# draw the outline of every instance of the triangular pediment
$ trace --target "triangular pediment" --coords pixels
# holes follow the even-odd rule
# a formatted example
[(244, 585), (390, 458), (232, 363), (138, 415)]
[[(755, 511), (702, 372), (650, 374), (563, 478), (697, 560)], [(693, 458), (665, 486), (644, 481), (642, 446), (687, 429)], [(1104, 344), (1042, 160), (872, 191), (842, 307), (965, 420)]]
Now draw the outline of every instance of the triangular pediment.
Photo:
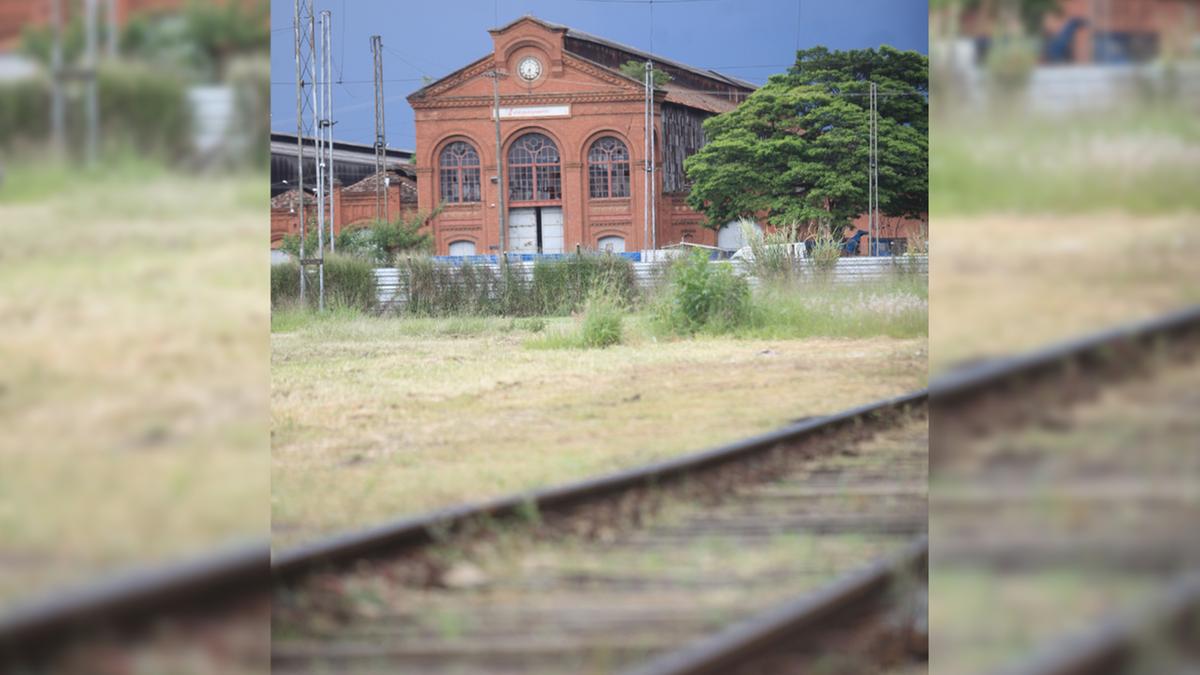
[[(620, 72), (570, 54), (564, 54), (561, 71), (548, 73), (546, 80), (534, 88), (523, 86), (512, 73), (502, 72), (501, 96), (522, 95), (562, 95), (596, 93), (619, 91), (623, 93), (641, 94), (643, 85)], [(410, 102), (429, 101), (437, 99), (492, 96), (492, 84), (489, 76), (494, 64), (493, 56), (489, 55), (480, 59), (448, 76), (430, 84), (410, 96)]]
[(515, 28), (527, 23), (536, 25), (544, 29), (564, 33), (570, 29), (567, 26), (547, 21), (531, 15), (526, 15), (514, 20), (509, 23), (497, 28), (489, 29), (489, 33), (493, 35), (500, 35), (506, 33)]

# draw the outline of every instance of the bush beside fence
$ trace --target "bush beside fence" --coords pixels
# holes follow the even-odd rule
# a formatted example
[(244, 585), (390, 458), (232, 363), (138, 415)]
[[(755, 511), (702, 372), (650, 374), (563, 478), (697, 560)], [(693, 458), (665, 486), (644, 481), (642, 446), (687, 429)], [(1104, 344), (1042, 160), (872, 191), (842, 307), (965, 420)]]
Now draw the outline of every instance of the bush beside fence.
[(508, 264), (501, 268), (495, 265), (452, 264), (423, 257), (408, 258), (401, 261), (396, 271), (398, 277), (389, 297), (380, 297), (382, 306), (422, 316), (477, 315), (531, 316), (540, 315), (565, 315), (580, 310), (593, 290), (602, 286), (626, 303), (634, 301), (638, 293), (638, 281), (632, 262), (617, 256), (584, 254), (540, 261), (531, 265)]
[[(327, 255), (325, 259), (324, 281), (327, 307), (351, 307), (367, 311), (375, 309), (377, 295), (375, 269), (370, 263), (356, 258), (337, 255)], [(293, 262), (271, 265), (271, 303), (273, 308), (299, 305), (299, 263)], [(306, 304), (310, 307), (317, 307), (319, 298), (319, 284), (318, 269), (314, 266), (309, 266), (306, 276), (307, 281)]]

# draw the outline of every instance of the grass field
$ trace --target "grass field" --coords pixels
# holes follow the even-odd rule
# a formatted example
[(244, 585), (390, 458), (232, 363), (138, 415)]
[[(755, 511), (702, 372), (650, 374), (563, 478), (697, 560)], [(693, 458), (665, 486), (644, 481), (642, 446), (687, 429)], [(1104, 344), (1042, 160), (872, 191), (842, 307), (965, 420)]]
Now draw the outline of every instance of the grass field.
[(265, 175), (249, 175), (219, 180), (169, 174), (160, 168), (134, 163), (91, 171), (44, 165), (12, 165), (0, 194), (0, 234), (6, 243), (0, 255), (0, 314), (7, 318), (0, 342), (0, 463), (0, 603), (130, 565), (182, 555), (234, 539), (266, 534), (269, 516), (264, 497), (269, 490), (267, 275), (262, 224), (266, 206)]
[(276, 546), (286, 546), (334, 529), (361, 526), (395, 516), (578, 478), (697, 449), (775, 428), (795, 419), (824, 413), (924, 386), (926, 375), (926, 337), (922, 334), (902, 336), (705, 337), (670, 339), (657, 335), (645, 315), (628, 318), (624, 344), (603, 349), (547, 348), (546, 335), (569, 334), (580, 318), (532, 320), (493, 318), (414, 319), (365, 317), (346, 311), (314, 319), (310, 315), (276, 312), (272, 340), (273, 533)]

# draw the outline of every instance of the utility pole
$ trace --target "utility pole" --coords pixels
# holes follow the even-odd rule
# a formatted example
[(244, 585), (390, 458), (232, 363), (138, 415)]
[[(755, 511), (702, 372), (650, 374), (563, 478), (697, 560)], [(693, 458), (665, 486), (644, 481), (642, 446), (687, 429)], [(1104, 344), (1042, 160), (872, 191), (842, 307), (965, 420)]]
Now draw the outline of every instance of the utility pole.
[[(328, 54), (322, 50), (314, 52), (314, 60), (317, 64), (317, 69), (314, 74), (313, 85), (315, 104), (312, 110), (314, 160), (316, 179), (315, 197), (317, 208), (317, 217), (316, 224), (318, 244), (317, 252), (318, 270), (318, 310), (323, 312), (325, 295), (324, 288), (324, 273), (325, 193), (325, 156), (323, 120), (324, 104), (323, 96), (324, 78), (324, 61)], [(313, 43), (316, 43), (314, 23)], [(320, 61), (316, 61), (319, 55)]]
[(335, 252), (334, 170), (333, 165), (333, 142), (332, 69), (331, 61), (332, 57), (332, 25), (331, 12), (325, 9), (321, 14), (322, 36), (321, 48), (322, 60), (322, 77), (324, 110), (322, 112), (322, 130), (324, 134), (325, 157), (322, 158), (326, 179), (326, 193), (328, 201), (328, 230), (330, 251)]
[[(649, 125), (649, 154), (650, 200), (650, 216), (651, 246), (653, 250), (657, 250), (657, 234), (656, 193), (657, 189), (656, 168), (656, 116), (654, 110), (654, 80), (652, 63), (647, 60), (648, 92), (647, 106)], [(651, 3), (651, 13), (653, 4)]]
[(62, 0), (50, 0), (53, 37), (51, 56), (52, 80), (51, 124), (52, 138), (55, 154), (61, 158), (65, 151), (65, 105), (63, 63)]
[(878, 155), (877, 84), (871, 81), (869, 103), (870, 107), (869, 130), (869, 192), (868, 196), (869, 220), (869, 255), (874, 256), (878, 255), (878, 247), (876, 238), (879, 230), (878, 213)]
[(294, 13), (293, 22), (296, 89), (297, 189), (300, 240), (300, 298), (303, 303), (306, 296), (306, 266), (312, 262), (305, 257), (307, 231), (305, 200), (304, 150), (305, 133), (308, 129), (306, 124), (307, 112), (313, 108), (311, 94), (306, 87), (314, 78), (314, 29), (312, 0), (294, 0)]
[(97, 0), (86, 0), (85, 7), (85, 69), (87, 80), (86, 118), (87, 136), (87, 163), (94, 166), (98, 158), (99, 110), (98, 106), (97, 55), (98, 37), (97, 33), (98, 11)]
[(388, 195), (388, 189), (390, 181), (386, 181), (386, 133), (383, 79), (382, 44), (380, 35), (372, 35), (370, 40), (374, 63), (375, 142), (376, 198), (376, 208), (377, 220), (382, 222), (387, 220), (389, 212)]
[(107, 57), (111, 60), (116, 60), (118, 53), (118, 31), (117, 0), (106, 0), (106, 8), (107, 28), (106, 37)]
[(493, 80), (493, 111), (495, 135), (497, 177), (496, 181), (497, 189), (498, 230), (499, 236), (498, 262), (502, 266), (506, 261), (506, 238), (505, 187), (503, 166), (500, 112), (499, 82), (501, 74), (497, 68), (484, 74)]
[(650, 161), (651, 97), (652, 63), (647, 59), (644, 75), (644, 130), (643, 139), (644, 185), (643, 198), (644, 202), (643, 225), (643, 250), (650, 243), (650, 175), (652, 168)]

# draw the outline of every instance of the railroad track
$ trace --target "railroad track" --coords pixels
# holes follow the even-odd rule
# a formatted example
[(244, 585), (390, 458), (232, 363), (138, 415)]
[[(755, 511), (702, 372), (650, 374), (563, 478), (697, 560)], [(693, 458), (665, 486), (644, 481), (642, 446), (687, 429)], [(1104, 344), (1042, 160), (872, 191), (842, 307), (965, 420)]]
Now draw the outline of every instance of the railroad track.
[(16, 605), (0, 615), (0, 673), (76, 673), (94, 675), (170, 672), (182, 675), (193, 673), (258, 673), (267, 666), (269, 635), (261, 628), (269, 619), (270, 554), (268, 541), (234, 545), (179, 562), (133, 570)]
[(1029, 675), (1092, 675), (1140, 672), (1195, 672), (1200, 666), (1200, 582), (1195, 578), (1200, 562), (1200, 362), (1200, 307), (1053, 347), (1037, 354), (951, 376), (944, 393), (938, 381), (931, 386), (932, 464), (930, 489), (933, 589), (930, 621), (936, 626), (930, 673), (1001, 672)]
[[(926, 524), (927, 427), (923, 391), (808, 422), (733, 445), (581, 483), (393, 523), (365, 533), (339, 537), (276, 557), (272, 672), (608, 673), (641, 667), (643, 672), (725, 672), (743, 656), (769, 654), (810, 664), (825, 661), (847, 673), (924, 667), (924, 543)], [(809, 640), (806, 652), (767, 650), (770, 639), (729, 658), (719, 670), (673, 670), (676, 649), (692, 654), (725, 628), (760, 638), (771, 622), (759, 614), (791, 616), (776, 634), (801, 629), (812, 638), (817, 624), (830, 640)], [(829, 647), (854, 643), (879, 647), (848, 652)]]

